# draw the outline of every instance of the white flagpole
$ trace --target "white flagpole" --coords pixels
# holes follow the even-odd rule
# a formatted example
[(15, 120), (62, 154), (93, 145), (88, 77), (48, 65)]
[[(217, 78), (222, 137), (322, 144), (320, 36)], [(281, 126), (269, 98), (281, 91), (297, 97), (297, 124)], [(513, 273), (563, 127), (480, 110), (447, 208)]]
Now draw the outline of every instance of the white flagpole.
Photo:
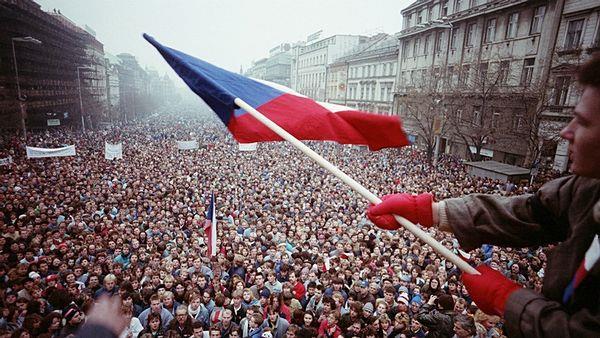
[[(238, 97), (233, 101), (243, 109), (285, 140), (289, 142), (316, 162), (322, 167), (340, 179), (354, 190), (373, 204), (377, 204), (381, 203), (381, 199), (343, 172), (338, 168), (308, 147), (303, 143)], [(402, 226), (424, 242), (429, 245), (437, 252), (456, 265), (459, 269), (470, 274), (479, 274), (479, 272), (472, 267), (458, 256), (449, 250), (417, 226), (408, 220), (398, 215), (394, 215), (395, 218)]]

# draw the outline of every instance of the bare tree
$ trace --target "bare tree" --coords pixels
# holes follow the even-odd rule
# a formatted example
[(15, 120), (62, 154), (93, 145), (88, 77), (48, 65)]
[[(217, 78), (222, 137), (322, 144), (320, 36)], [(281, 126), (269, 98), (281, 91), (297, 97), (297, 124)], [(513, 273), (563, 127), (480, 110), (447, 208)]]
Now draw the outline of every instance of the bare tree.
[(432, 76), (420, 80), (418, 88), (413, 87), (407, 90), (405, 99), (403, 100), (405, 112), (410, 129), (417, 134), (419, 143), (424, 146), (429, 164), (434, 162), (436, 142), (438, 138), (446, 132), (446, 119), (444, 119), (444, 108), (442, 103), (445, 95), (442, 87), (441, 78), (432, 73)]
[(530, 111), (530, 106), (535, 104), (535, 98), (531, 98), (526, 94), (515, 96), (515, 93), (520, 93), (524, 86), (507, 86), (510, 81), (508, 69), (504, 68), (500, 62), (485, 62), (478, 65), (478, 69), (471, 69), (469, 65), (463, 65), (459, 75), (458, 84), (447, 89), (446, 103), (447, 111), (446, 117), (452, 134), (466, 145), (468, 158), (473, 161), (478, 161), (482, 159), (481, 151), (486, 145), (501, 143), (506, 147), (524, 147), (523, 134), (527, 134), (525, 122), (529, 120), (527, 115)]

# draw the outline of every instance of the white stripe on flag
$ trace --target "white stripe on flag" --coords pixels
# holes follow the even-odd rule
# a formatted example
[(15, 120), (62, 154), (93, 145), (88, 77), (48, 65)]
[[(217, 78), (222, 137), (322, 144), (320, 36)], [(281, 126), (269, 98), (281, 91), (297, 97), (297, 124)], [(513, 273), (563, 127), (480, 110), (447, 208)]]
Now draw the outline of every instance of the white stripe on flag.
[(595, 263), (597, 262), (600, 257), (600, 240), (598, 235), (596, 235), (592, 243), (587, 251), (585, 255), (584, 264), (585, 270), (590, 271)]

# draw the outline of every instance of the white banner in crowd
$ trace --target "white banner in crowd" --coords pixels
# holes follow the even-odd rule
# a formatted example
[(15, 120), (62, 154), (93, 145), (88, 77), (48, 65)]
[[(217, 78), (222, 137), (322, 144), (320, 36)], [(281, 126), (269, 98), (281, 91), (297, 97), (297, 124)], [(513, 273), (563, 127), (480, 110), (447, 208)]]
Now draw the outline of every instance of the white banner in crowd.
[(110, 144), (106, 142), (105, 143), (105, 159), (110, 160), (117, 159), (121, 159), (123, 158), (122, 149), (122, 143), (114, 144)]
[(0, 166), (5, 166), (9, 165), (14, 162), (13, 161), (12, 156), (8, 156), (10, 157), (2, 158), (0, 160)]
[(32, 147), (26, 146), (27, 158), (36, 158), (57, 157), (72, 156), (76, 156), (76, 151), (74, 145), (69, 145), (71, 146), (67, 146), (60, 148), (42, 148)]
[(61, 122), (60, 124), (60, 119), (47, 119), (47, 125), (50, 126), (60, 126)]
[(193, 140), (191, 141), (177, 141), (176, 140), (178, 149), (183, 150), (199, 149), (198, 141), (197, 140)]
[(257, 143), (239, 143), (239, 151), (256, 151), (257, 149)]

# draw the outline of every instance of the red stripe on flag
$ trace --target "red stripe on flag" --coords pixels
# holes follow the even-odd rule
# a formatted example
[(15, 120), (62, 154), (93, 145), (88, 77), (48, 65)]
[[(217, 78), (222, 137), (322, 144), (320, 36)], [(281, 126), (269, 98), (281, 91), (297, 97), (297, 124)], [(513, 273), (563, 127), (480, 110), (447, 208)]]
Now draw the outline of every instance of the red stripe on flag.
[[(300, 140), (327, 140), (334, 141), (344, 144), (359, 144), (368, 145), (371, 150), (378, 150), (385, 147), (398, 147), (410, 144), (409, 143), (402, 129), (400, 118), (393, 116), (387, 116), (351, 110), (336, 112), (332, 112), (310, 99), (289, 94), (285, 94), (257, 108), (265, 116)], [(228, 128), (239, 143), (248, 143), (260, 141), (281, 141), (280, 137), (249, 114), (247, 113), (230, 119)]]

